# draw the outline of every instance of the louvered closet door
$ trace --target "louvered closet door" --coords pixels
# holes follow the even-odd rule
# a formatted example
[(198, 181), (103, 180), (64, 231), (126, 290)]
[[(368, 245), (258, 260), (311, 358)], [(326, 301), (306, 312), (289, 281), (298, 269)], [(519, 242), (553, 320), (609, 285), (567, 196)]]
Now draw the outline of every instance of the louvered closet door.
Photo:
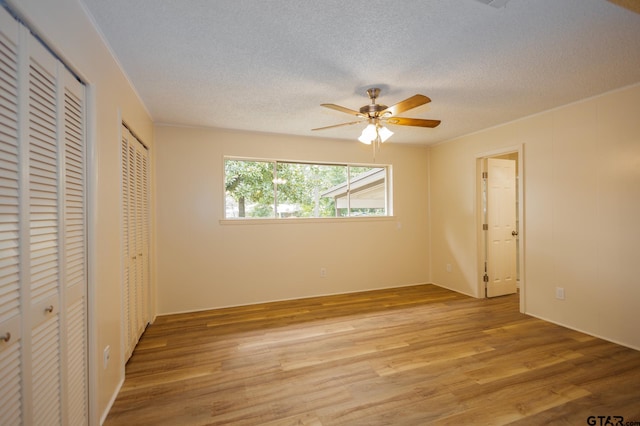
[(140, 224), (141, 226), (141, 240), (142, 242), (140, 264), (142, 272), (141, 301), (141, 309), (142, 323), (141, 334), (151, 321), (150, 275), (150, 263), (149, 258), (150, 236), (150, 197), (149, 168), (149, 159), (148, 150), (138, 143), (138, 152), (141, 158), (141, 186), (142, 190), (141, 205), (141, 209), (142, 215)]
[(2, 153), (0, 161), (0, 338), (0, 423), (34, 425), (82, 425), (88, 423), (87, 400), (86, 272), (84, 86), (23, 27), (13, 21), (4, 9), (0, 9), (0, 149)]
[(29, 187), (28, 194), (29, 222), (30, 321), (31, 339), (31, 376), (34, 424), (61, 423), (61, 396), (60, 299), (60, 237), (59, 233), (61, 204), (59, 190), (57, 129), (57, 114), (58, 104), (56, 87), (57, 77), (57, 62), (38, 42), (30, 38), (29, 54), (28, 153)]
[(18, 119), (18, 41), (19, 26), (17, 22), (0, 8), (0, 201), (0, 418), (3, 424), (10, 425), (22, 424), (23, 414), (21, 372), (23, 368), (21, 356), (23, 348), (21, 328), (23, 309), (20, 303), (20, 287), (19, 274), (20, 268), (19, 237), (20, 227), (19, 204), (19, 189), (20, 171), (18, 149), (19, 126)]
[(130, 356), (150, 319), (149, 298), (149, 264), (148, 260), (149, 252), (149, 182), (148, 178), (149, 166), (148, 153), (145, 147), (123, 125), (122, 132), (123, 215), (123, 262), (124, 266), (122, 291), (124, 312), (123, 319), (123, 328), (126, 345), (125, 355), (127, 360)]
[(137, 316), (136, 321), (136, 331), (138, 338), (142, 335), (149, 321), (148, 316), (148, 289), (149, 285), (148, 272), (148, 208), (148, 185), (147, 174), (148, 154), (146, 149), (138, 140), (134, 140), (133, 145), (135, 146), (136, 182), (136, 198), (135, 246), (137, 251), (136, 264), (137, 277), (136, 286), (136, 312)]
[(86, 177), (85, 168), (86, 160), (84, 94), (84, 86), (69, 73), (65, 71), (64, 86), (64, 174), (64, 196), (63, 223), (64, 239), (63, 250), (64, 256), (63, 273), (65, 321), (64, 328), (66, 334), (64, 352), (63, 372), (66, 378), (63, 394), (66, 398), (65, 405), (67, 409), (65, 425), (82, 425), (88, 423), (87, 350), (87, 269), (86, 201)]
[(123, 304), (123, 330), (125, 346), (125, 360), (131, 356), (135, 342), (135, 335), (132, 318), (135, 318), (135, 294), (132, 289), (135, 289), (136, 275), (136, 267), (135, 258), (136, 248), (132, 246), (132, 242), (135, 243), (135, 230), (131, 228), (135, 222), (135, 204), (134, 200), (135, 188), (135, 173), (132, 177), (132, 168), (135, 172), (135, 167), (130, 150), (129, 140), (131, 136), (127, 128), (122, 127), (122, 177), (123, 181), (122, 186), (123, 194), (122, 198), (123, 204), (122, 210), (123, 214), (123, 271), (122, 286)]

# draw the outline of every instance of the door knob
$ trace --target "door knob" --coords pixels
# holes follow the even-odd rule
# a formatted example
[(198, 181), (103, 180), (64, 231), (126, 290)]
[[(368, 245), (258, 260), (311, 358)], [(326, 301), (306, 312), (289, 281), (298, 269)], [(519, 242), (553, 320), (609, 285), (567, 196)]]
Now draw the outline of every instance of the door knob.
[(511, 235), (513, 236), (517, 236), (519, 235), (518, 231), (514, 231), (516, 230), (512, 231)]

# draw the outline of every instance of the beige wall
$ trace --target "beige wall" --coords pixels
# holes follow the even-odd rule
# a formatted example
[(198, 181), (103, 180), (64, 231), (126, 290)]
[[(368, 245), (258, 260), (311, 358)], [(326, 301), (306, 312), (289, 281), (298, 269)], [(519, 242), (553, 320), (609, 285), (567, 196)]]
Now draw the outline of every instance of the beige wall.
[[(149, 116), (117, 64), (113, 59), (81, 7), (73, 0), (22, 0), (9, 1), (18, 12), (89, 85), (88, 109), (89, 113), (89, 142), (94, 158), (89, 160), (90, 190), (89, 197), (90, 231), (89, 289), (90, 297), (90, 361), (92, 381), (92, 421), (94, 425), (103, 416), (124, 377), (121, 348), (121, 301), (120, 284), (121, 280), (120, 167), (120, 121), (124, 119), (145, 142), (151, 144), (153, 140), (153, 127)], [(102, 350), (108, 344), (111, 348), (111, 361), (106, 369), (102, 369)]]
[[(369, 163), (373, 161), (371, 148), (354, 141), (342, 141), (196, 128), (158, 126), (155, 130), (156, 140), (157, 182), (158, 313), (170, 313), (285, 299), (407, 285), (428, 282), (427, 166), (428, 152), (426, 148), (385, 144), (376, 158), (378, 164), (391, 164), (393, 168), (395, 217), (370, 220), (342, 219), (325, 222), (291, 219), (278, 222), (220, 223), (223, 213), (223, 155), (262, 158), (335, 162)], [(320, 278), (320, 267), (327, 268), (327, 277)]]
[[(439, 145), (431, 148), (431, 177), (432, 282), (461, 292), (477, 295), (476, 158), (483, 153), (521, 145), (524, 153), (524, 241), (524, 310), (529, 314), (636, 348), (640, 349), (638, 305), (640, 298), (640, 276), (637, 269), (640, 251), (640, 84), (550, 111)], [(555, 300), (555, 287), (565, 287), (565, 301)], [(446, 272), (445, 263), (454, 263), (453, 273)]]
[[(452, 141), (430, 149), (386, 144), (377, 161), (394, 165), (395, 218), (384, 220), (226, 225), (219, 222), (222, 214), (222, 155), (231, 155), (326, 161), (371, 162), (371, 151), (354, 141), (336, 141), (203, 129), (156, 127), (155, 132), (150, 117), (76, 0), (12, 0), (8, 1), (89, 84), (89, 140), (94, 157), (90, 161), (90, 252), (92, 424), (105, 414), (124, 377), (121, 348), (121, 299), (120, 164), (119, 143), (121, 119), (127, 122), (143, 141), (152, 146), (152, 167), (159, 170), (157, 182), (158, 311), (165, 313), (282, 299), (431, 282), (477, 296), (475, 161), (477, 154), (515, 145), (524, 146), (526, 312), (640, 349), (638, 310), (640, 283), (635, 267), (640, 251), (640, 119), (640, 85)], [(102, 349), (109, 344), (113, 358), (107, 369), (102, 369)], [(553, 297), (556, 285), (566, 288), (566, 301), (558, 301)], [(319, 278), (319, 267), (327, 267), (328, 277)], [(446, 272), (446, 263), (454, 265), (451, 273)]]

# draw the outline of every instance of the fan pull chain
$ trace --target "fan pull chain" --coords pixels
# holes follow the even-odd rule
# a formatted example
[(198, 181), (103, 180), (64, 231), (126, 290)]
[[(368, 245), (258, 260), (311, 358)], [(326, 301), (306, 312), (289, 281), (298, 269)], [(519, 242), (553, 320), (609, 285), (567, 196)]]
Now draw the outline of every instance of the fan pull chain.
[(376, 158), (376, 152), (380, 150), (381, 144), (382, 143), (381, 138), (378, 132), (378, 128), (376, 128), (376, 136), (374, 140), (373, 138), (371, 145), (372, 145), (373, 153), (373, 161), (375, 164)]

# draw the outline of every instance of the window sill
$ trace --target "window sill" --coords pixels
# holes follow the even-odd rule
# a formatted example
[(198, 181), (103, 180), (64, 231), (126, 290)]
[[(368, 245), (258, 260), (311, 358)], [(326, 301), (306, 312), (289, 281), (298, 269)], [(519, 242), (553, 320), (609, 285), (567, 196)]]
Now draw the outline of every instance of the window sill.
[(329, 223), (382, 222), (387, 222), (396, 221), (396, 217), (392, 216), (375, 216), (359, 217), (354, 217), (322, 218), (278, 218), (230, 219), (219, 219), (219, 225), (259, 225), (282, 224), (306, 224)]

